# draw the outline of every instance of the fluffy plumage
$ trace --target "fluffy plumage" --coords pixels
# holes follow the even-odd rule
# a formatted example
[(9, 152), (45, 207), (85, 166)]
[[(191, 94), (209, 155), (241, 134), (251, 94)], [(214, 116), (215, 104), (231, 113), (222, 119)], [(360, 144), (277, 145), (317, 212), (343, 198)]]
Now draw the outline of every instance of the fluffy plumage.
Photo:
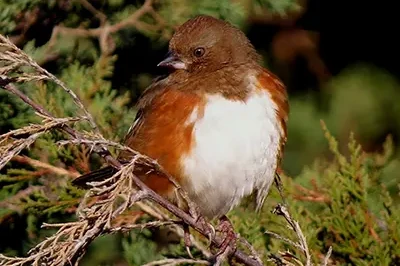
[[(254, 48), (242, 32), (228, 23), (208, 16), (200, 16), (188, 21), (178, 28), (170, 42), (168, 57), (158, 65), (171, 68), (171, 72), (169, 76), (154, 83), (146, 90), (138, 102), (138, 115), (125, 140), (126, 145), (157, 160), (183, 187), (192, 199), (200, 208), (201, 213), (210, 218), (221, 217), (239, 203), (242, 198), (255, 192), (257, 193), (257, 208), (261, 207), (271, 185), (281, 158), (286, 140), (286, 126), (288, 114), (288, 106), (285, 88), (279, 79), (259, 64), (259, 57)], [(162, 195), (174, 200), (173, 186), (168, 179), (158, 174), (137, 170), (136, 174), (151, 188)], [(107, 177), (114, 171), (108, 167), (80, 177), (73, 182), (78, 185), (90, 180)], [(122, 151), (118, 158), (122, 161), (129, 160), (130, 154)]]

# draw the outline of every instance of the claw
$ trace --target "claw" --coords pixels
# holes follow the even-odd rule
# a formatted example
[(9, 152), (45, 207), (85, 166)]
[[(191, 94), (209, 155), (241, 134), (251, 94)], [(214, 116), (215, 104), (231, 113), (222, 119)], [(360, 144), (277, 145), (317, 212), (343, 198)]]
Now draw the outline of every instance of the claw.
[(236, 248), (236, 243), (237, 237), (234, 231), (233, 225), (231, 223), (228, 218), (224, 215), (220, 219), (217, 229), (222, 235), (223, 239), (222, 243), (217, 247), (218, 251), (214, 254), (213, 259), (216, 262), (212, 265), (217, 265), (215, 266), (221, 265), (222, 262), (232, 255), (235, 251), (237, 247)]
[(210, 224), (209, 223), (209, 228), (210, 230), (207, 235), (208, 235), (209, 245), (210, 247), (212, 243), (212, 241), (215, 237), (216, 235), (216, 231), (214, 227)]
[(184, 235), (184, 242), (186, 250), (190, 258), (194, 259), (193, 255), (191, 254), (190, 247), (192, 246), (192, 242), (190, 238), (190, 235), (189, 226), (186, 224), (183, 225)]
[(200, 216), (197, 217), (196, 222), (200, 224), (204, 229), (205, 232), (206, 230), (206, 235), (208, 236), (208, 240), (209, 242), (208, 246), (211, 246), (212, 242), (216, 235), (216, 231), (214, 227), (206, 221), (204, 217), (200, 215)]

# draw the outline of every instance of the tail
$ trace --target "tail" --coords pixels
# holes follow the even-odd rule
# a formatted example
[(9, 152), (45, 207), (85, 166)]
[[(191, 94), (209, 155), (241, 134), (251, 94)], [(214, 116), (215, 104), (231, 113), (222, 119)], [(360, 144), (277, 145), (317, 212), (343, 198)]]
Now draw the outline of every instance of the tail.
[(107, 166), (105, 167), (80, 176), (73, 180), (72, 183), (73, 185), (81, 188), (86, 189), (90, 188), (91, 187), (86, 184), (89, 182), (98, 181), (96, 182), (102, 181), (110, 177), (116, 173), (117, 171), (118, 170), (111, 166)]

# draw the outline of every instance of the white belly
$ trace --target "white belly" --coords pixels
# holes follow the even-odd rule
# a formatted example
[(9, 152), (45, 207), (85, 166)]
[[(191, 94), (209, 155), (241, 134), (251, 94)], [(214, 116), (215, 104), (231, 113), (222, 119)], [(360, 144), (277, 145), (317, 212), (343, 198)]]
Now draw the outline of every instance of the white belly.
[(195, 143), (191, 153), (185, 157), (183, 163), (184, 167), (183, 171), (189, 181), (184, 186), (192, 199), (199, 207), (203, 215), (212, 218), (225, 214), (238, 204), (243, 197), (249, 195), (256, 189), (266, 194), (274, 179), (277, 163), (277, 155), (281, 132), (281, 128), (276, 118), (276, 105), (271, 99), (268, 92), (258, 91), (245, 102), (225, 100), (221, 95), (209, 95), (203, 116), (197, 119), (197, 110), (194, 110), (189, 122), (195, 121), (194, 130)]

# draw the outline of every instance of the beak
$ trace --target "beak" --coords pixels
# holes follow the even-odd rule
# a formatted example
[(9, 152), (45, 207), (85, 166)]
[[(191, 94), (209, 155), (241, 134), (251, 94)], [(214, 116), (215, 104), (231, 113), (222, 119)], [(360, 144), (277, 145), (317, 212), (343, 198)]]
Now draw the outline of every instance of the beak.
[(179, 58), (176, 54), (172, 52), (168, 52), (167, 57), (156, 66), (161, 67), (166, 67), (176, 69), (176, 70), (181, 69), (186, 69), (186, 64), (181, 60)]

